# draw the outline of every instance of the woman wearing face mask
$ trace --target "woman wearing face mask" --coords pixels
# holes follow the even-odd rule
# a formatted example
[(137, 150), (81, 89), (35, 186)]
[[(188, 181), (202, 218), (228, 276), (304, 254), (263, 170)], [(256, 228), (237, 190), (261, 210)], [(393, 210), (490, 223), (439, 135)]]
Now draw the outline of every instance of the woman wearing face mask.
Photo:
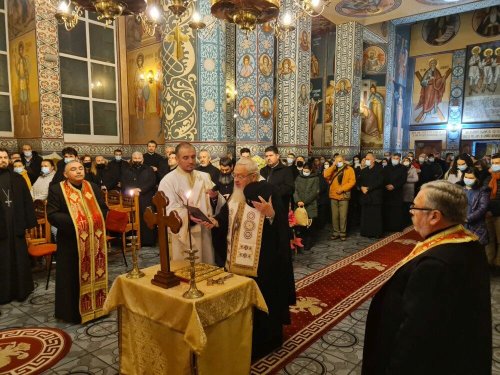
[(99, 187), (99, 183), (97, 177), (97, 172), (95, 164), (92, 159), (93, 158), (89, 155), (85, 155), (82, 159), (82, 163), (84, 167), (85, 173), (85, 180), (92, 182), (98, 185)]
[(478, 172), (480, 176), (480, 180), (483, 185), (485, 185), (485, 180), (489, 178), (490, 174), (488, 170), (489, 168), (486, 161), (483, 159), (481, 159), (474, 162), (474, 167)]
[(453, 161), (449, 170), (444, 174), (444, 179), (452, 183), (458, 183), (462, 184), (464, 176), (464, 171), (468, 169), (473, 167), (473, 163), (470, 157), (466, 154), (462, 154)]
[(21, 175), (25, 180), (29, 189), (31, 190), (32, 187), (31, 182), (29, 178), (29, 176), (21, 160), (15, 160), (13, 163), (13, 171)]
[[(294, 201), (298, 207), (303, 207), (306, 209), (309, 219), (315, 221), (318, 215), (319, 176), (314, 172), (313, 172), (310, 164), (305, 164), (301, 172), (295, 181)], [(308, 227), (296, 227), (298, 236), (303, 239), (304, 250), (309, 250), (313, 245), (313, 237), (314, 226)]]
[(488, 235), (486, 223), (486, 214), (488, 210), (488, 206), (490, 201), (490, 194), (488, 186), (483, 187), (480, 178), (478, 171), (472, 168), (470, 168), (464, 171), (464, 177), (463, 181), (464, 185), (464, 189), (467, 195), (468, 200), (467, 217), (465, 227), (474, 233), (479, 237), (479, 242), (484, 245), (488, 245)]
[(300, 174), (305, 164), (305, 160), (303, 156), (297, 156), (296, 161), (295, 159), (295, 164), (290, 166), (294, 179), (295, 180)]
[(419, 179), (418, 173), (416, 169), (412, 164), (410, 158), (404, 157), (402, 165), (407, 168), (407, 180), (403, 188), (403, 198), (404, 216), (405, 224), (411, 224), (411, 216), (409, 210), (415, 196), (415, 185)]
[(33, 185), (31, 190), (31, 194), (34, 200), (46, 200), (48, 195), (49, 186), (55, 175), (55, 170), (53, 161), (49, 159), (44, 159), (41, 163), (41, 174)]

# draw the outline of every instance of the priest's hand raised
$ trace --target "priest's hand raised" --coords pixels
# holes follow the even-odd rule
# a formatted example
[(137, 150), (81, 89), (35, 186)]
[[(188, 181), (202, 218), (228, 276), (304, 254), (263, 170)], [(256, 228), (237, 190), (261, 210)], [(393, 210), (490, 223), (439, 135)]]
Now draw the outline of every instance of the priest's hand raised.
[(261, 212), (261, 213), (265, 215), (266, 218), (270, 218), (270, 219), (274, 218), (275, 214), (275, 212), (272, 205), (272, 197), (269, 197), (269, 201), (267, 201), (263, 198), (260, 196), (258, 196), (260, 202), (254, 201), (252, 201), (254, 208)]

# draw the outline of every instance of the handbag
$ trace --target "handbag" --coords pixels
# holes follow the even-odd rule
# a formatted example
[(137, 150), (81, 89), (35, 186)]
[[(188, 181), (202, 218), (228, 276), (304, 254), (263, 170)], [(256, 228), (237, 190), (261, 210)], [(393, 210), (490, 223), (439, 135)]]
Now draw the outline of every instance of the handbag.
[(309, 219), (306, 209), (303, 207), (297, 207), (294, 212), (295, 217), (296, 221), (296, 225), (299, 226), (309, 227), (312, 223), (312, 219)]
[(127, 212), (110, 209), (108, 212), (106, 219), (106, 229), (113, 232), (117, 232), (121, 233), (125, 232), (127, 225), (129, 221), (129, 213)]
[(346, 201), (347, 200), (351, 199), (351, 191), (348, 191), (343, 193), (343, 197)]

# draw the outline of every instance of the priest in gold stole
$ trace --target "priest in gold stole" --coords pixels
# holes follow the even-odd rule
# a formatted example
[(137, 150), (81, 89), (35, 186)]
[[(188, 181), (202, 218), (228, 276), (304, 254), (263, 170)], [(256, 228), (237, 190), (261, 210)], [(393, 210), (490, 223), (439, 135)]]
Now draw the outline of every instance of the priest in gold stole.
[(57, 184), (52, 185), (49, 191), (47, 206), (48, 221), (57, 228), (57, 263), (55, 305), (55, 318), (74, 323), (84, 323), (104, 315), (102, 307), (106, 298), (108, 289), (107, 256), (105, 218), (108, 210), (99, 187), (94, 184), (84, 180), (85, 174), (83, 165), (79, 161), (75, 160), (65, 165), (64, 175), (65, 180)]
[(283, 341), (282, 325), (290, 323), (289, 305), (295, 304), (295, 290), (289, 238), (287, 211), (282, 205), (282, 201), (272, 185), (264, 181), (259, 181), (258, 165), (252, 159), (242, 158), (236, 164), (234, 171), (234, 190), (226, 205), (222, 207), (221, 211), (213, 220), (213, 225), (219, 227), (221, 233), (227, 233), (227, 258), (226, 267), (229, 272), (251, 277), (255, 279), (265, 299), (269, 309), (269, 314), (254, 310), (252, 358), (257, 359), (269, 353), (280, 346)]

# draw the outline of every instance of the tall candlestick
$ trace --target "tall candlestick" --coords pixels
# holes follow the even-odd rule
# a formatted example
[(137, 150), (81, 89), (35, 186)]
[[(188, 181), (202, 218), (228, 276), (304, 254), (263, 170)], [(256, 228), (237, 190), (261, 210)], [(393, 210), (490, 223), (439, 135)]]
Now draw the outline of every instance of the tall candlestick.
[(133, 265), (133, 269), (127, 273), (127, 278), (135, 279), (144, 277), (146, 275), (138, 268), (138, 260), (136, 248), (136, 238), (134, 228), (135, 205), (135, 190), (132, 189), (129, 193), (132, 197), (131, 212), (132, 217), (131, 221), (132, 227), (132, 234), (131, 245)]

